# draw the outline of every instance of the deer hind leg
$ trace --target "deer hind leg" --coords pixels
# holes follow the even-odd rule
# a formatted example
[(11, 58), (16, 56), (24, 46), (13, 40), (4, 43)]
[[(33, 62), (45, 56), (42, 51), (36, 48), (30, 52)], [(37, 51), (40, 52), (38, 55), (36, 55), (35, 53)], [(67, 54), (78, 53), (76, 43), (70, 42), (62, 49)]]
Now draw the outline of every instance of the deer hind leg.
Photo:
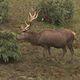
[(64, 57), (67, 51), (66, 46), (65, 46), (62, 48), (63, 52), (62, 59)]
[(73, 43), (69, 43), (68, 45), (69, 51), (70, 49), (71, 55), (72, 55), (71, 60), (73, 59), (74, 51), (73, 47)]
[(62, 48), (63, 52), (63, 53), (59, 60), (60, 61), (62, 61), (67, 51), (66, 46), (65, 46)]

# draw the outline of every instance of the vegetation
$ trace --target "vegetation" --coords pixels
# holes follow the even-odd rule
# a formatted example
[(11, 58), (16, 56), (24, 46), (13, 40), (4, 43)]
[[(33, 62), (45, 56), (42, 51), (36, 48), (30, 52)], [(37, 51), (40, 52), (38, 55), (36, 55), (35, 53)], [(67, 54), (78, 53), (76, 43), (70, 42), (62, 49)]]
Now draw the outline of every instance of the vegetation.
[(8, 62), (12, 59), (17, 60), (19, 59), (21, 55), (19, 49), (17, 45), (16, 37), (14, 33), (10, 32), (7, 32), (4, 31), (0, 32), (0, 59), (4, 61), (4, 62)]
[(0, 23), (2, 23), (6, 21), (7, 21), (8, 15), (8, 1), (6, 0), (0, 0)]
[(42, 0), (38, 6), (39, 10), (40, 10), (38, 20), (41, 20), (39, 21), (43, 20), (43, 21), (56, 24), (56, 25), (65, 24), (69, 23), (72, 19), (73, 17), (74, 9), (72, 0)]

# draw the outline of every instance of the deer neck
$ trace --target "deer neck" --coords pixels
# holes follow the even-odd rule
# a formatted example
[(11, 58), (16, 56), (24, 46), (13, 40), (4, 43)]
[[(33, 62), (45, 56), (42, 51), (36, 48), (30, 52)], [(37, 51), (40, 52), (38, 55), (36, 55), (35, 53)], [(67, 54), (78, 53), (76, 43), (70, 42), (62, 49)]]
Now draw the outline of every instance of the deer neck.
[(32, 44), (38, 44), (39, 33), (35, 32), (28, 32), (29, 36), (28, 37), (28, 42), (30, 42)]

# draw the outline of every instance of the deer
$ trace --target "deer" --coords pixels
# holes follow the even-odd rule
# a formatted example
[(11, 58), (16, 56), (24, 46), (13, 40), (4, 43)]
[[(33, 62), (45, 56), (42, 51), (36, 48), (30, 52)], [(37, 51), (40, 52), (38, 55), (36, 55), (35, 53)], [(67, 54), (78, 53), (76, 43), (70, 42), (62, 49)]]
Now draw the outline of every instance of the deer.
[(57, 48), (61, 48), (63, 52), (62, 58), (63, 58), (67, 51), (67, 47), (70, 51), (73, 58), (74, 52), (73, 45), (73, 41), (74, 43), (76, 33), (73, 31), (69, 29), (64, 28), (60, 29), (46, 29), (42, 31), (38, 32), (30, 31), (31, 25), (34, 20), (38, 17), (38, 12), (34, 11), (33, 13), (29, 12), (28, 21), (27, 23), (25, 20), (25, 25), (27, 26), (23, 27), (25, 26), (21, 26), (22, 32), (21, 34), (17, 36), (17, 39), (20, 40), (24, 40), (32, 44), (33, 45), (40, 46), (47, 49), (49, 56), (51, 56), (51, 47)]

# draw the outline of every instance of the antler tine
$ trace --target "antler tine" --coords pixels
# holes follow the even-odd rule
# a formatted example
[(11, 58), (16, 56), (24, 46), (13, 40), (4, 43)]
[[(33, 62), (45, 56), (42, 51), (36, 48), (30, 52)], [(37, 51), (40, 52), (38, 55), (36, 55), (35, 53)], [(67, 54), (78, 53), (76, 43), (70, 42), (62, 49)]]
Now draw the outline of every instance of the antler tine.
[(38, 17), (38, 12), (36, 12), (35, 19)]
[(27, 31), (28, 30), (30, 25), (26, 23), (28, 22), (25, 21), (26, 27), (23, 27), (23, 25), (21, 25), (21, 28), (23, 32)]
[(34, 10), (33, 17), (37, 16), (36, 15), (36, 12)]
[(38, 13), (36, 12), (34, 12), (33, 18), (36, 19), (38, 17)]
[(40, 10), (39, 11), (35, 12), (37, 11), (34, 11), (34, 18), (36, 19), (38, 16), (38, 14)]
[(26, 27), (23, 29), (28, 30), (30, 25), (29, 23), (28, 25), (26, 21), (25, 21)]
[(34, 20), (36, 16), (36, 12), (34, 12), (33, 16)]
[(32, 14), (30, 13), (32, 12), (29, 12), (30, 20), (29, 18), (30, 23), (33, 19), (34, 21), (34, 18)]
[(30, 20), (30, 16), (28, 14), (28, 22)]
[(33, 17), (30, 11), (29, 13), (30, 17)]
[(28, 25), (26, 21), (25, 20), (25, 24)]
[(25, 31), (26, 31), (30, 28), (29, 27), (30, 26), (25, 27)]
[(38, 17), (38, 12), (37, 12), (33, 9), (32, 8), (33, 15), (30, 11), (29, 13), (30, 19), (29, 21), (32, 21)]

